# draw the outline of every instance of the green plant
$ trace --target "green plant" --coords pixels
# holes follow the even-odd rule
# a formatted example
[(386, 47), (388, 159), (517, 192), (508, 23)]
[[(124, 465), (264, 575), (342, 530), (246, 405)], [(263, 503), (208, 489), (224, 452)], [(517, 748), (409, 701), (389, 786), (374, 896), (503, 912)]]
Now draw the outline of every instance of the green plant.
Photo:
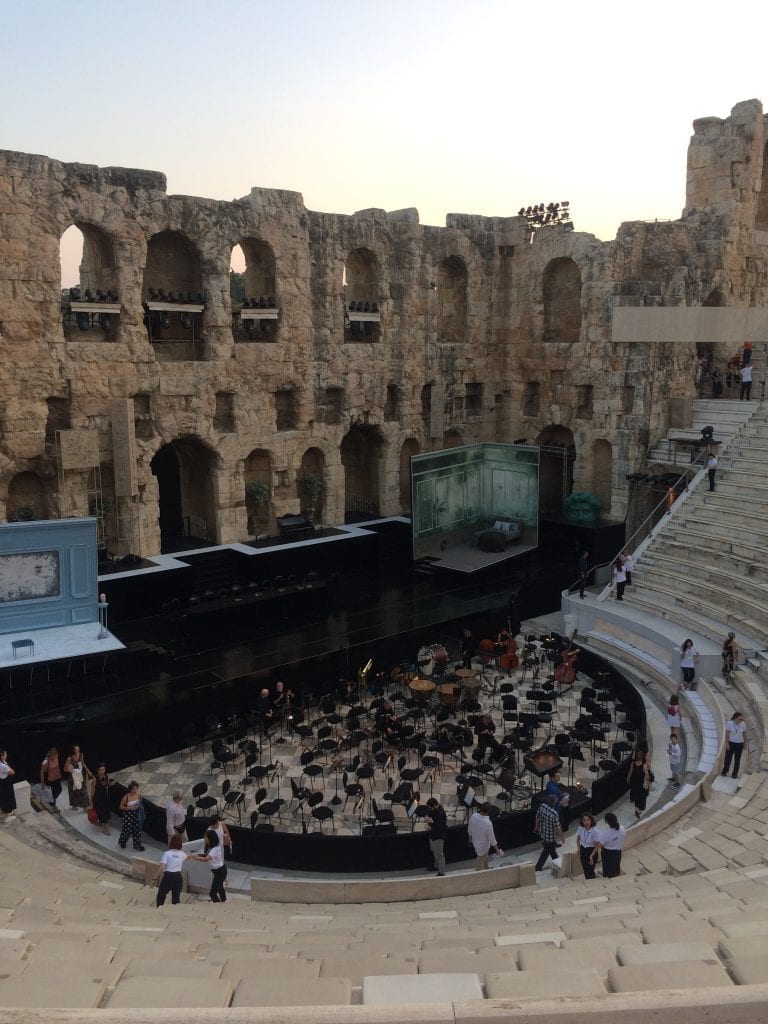
[(31, 506), (26, 505), (24, 506), (20, 506), (13, 511), (10, 518), (9, 522), (28, 522), (36, 520), (38, 517), (35, 511)]
[(246, 502), (256, 507), (266, 505), (269, 501), (271, 494), (269, 486), (262, 481), (251, 481), (245, 485), (245, 494)]
[(300, 488), (303, 494), (314, 503), (323, 489), (323, 481), (320, 475), (312, 473), (303, 473), (300, 479)]

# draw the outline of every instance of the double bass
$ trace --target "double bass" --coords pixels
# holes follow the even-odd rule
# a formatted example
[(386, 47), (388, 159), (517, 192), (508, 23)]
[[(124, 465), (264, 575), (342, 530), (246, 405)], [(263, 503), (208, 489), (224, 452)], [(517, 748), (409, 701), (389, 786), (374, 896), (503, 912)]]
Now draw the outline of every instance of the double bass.
[(561, 663), (555, 668), (554, 675), (556, 683), (560, 686), (572, 686), (575, 680), (576, 670), (576, 662), (580, 652), (577, 647), (569, 645), (562, 650), (560, 655)]
[(510, 673), (519, 666), (519, 658), (517, 654), (517, 643), (505, 629), (499, 634), (498, 641), (501, 651), (501, 655), (499, 659), (499, 664), (500, 670)]

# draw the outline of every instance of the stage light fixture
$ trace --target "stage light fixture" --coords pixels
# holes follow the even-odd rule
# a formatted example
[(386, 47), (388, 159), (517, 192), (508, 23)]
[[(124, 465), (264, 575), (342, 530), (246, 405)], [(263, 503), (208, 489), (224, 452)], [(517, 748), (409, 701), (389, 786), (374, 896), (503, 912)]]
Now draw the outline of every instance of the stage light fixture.
[(119, 302), (119, 297), (117, 293), (111, 290), (107, 290), (106, 294), (107, 298), (110, 302), (115, 303)]
[(85, 300), (89, 302), (95, 301), (94, 294), (90, 289), (86, 289), (84, 295), (85, 293)]
[(99, 314), (99, 324), (103, 331), (109, 332), (111, 328), (112, 318), (111, 314), (105, 313)]
[(348, 308), (350, 312), (356, 312), (357, 310), (357, 304), (355, 301), (351, 301)]
[(96, 289), (96, 297), (97, 301), (103, 302), (107, 301), (107, 296), (104, 291), (100, 289)]
[(166, 311), (161, 313), (160, 320), (160, 324), (161, 328), (166, 329), (170, 327), (171, 321), (171, 314)]
[(181, 321), (182, 327), (186, 330), (191, 330), (193, 321), (192, 318), (192, 314), (188, 312), (183, 312), (181, 315)]
[(275, 296), (269, 296), (267, 300), (267, 304), (268, 302), (267, 308), (276, 308), (276, 301), (274, 297)]
[(148, 288), (148, 293), (149, 301), (158, 301), (158, 295), (157, 291), (153, 288)]
[(80, 292), (79, 287), (69, 287), (69, 297), (71, 301), (80, 301)]
[(89, 329), (90, 325), (90, 315), (84, 312), (80, 312), (76, 314), (77, 327), (82, 331), (85, 331)]

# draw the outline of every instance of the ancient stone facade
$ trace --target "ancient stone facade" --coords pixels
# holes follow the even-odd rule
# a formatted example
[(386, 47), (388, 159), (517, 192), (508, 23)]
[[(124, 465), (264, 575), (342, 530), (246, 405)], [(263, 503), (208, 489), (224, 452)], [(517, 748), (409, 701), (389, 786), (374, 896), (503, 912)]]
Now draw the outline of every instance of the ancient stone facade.
[[(98, 485), (108, 545), (114, 552), (158, 553), (163, 533), (181, 529), (227, 543), (269, 527), (275, 516), (309, 507), (326, 524), (342, 521), (346, 512), (401, 513), (409, 508), (408, 459), (415, 452), (479, 440), (529, 440), (549, 445), (542, 501), (556, 508), (564, 486), (599, 493), (609, 514), (622, 518), (627, 506), (626, 473), (642, 467), (648, 445), (666, 431), (670, 398), (692, 394), (694, 351), (682, 345), (611, 345), (611, 313), (617, 305), (764, 305), (768, 259), (768, 165), (763, 107), (755, 100), (736, 105), (729, 118), (696, 120), (689, 150), (686, 208), (676, 223), (624, 223), (611, 243), (559, 226), (528, 234), (526, 218), (449, 215), (444, 229), (419, 225), (417, 211), (363, 210), (349, 217), (308, 211), (297, 193), (257, 188), (233, 203), (167, 195), (163, 174), (74, 164), (13, 152), (0, 152), (0, 515), (26, 509), (41, 517), (95, 512), (87, 497)], [(60, 235), (74, 223), (85, 235), (81, 288), (116, 293), (120, 311), (105, 319), (63, 317), (59, 252)], [(247, 321), (230, 302), (230, 258), (238, 243), (246, 257), (245, 288), (270, 315)], [(98, 467), (87, 462), (61, 469), (60, 430), (97, 431)], [(187, 308), (147, 311), (158, 290), (184, 297)], [(248, 505), (246, 485), (265, 484), (267, 501)], [(322, 492), (310, 496), (306, 475), (322, 477)], [(570, 452), (564, 475), (558, 451)]]

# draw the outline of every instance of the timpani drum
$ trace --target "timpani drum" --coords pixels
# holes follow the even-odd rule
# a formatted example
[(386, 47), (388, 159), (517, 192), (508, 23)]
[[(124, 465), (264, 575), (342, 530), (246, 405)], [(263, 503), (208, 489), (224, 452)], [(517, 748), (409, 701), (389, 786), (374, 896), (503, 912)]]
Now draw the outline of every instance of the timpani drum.
[(428, 677), (435, 673), (441, 674), (448, 664), (448, 654), (445, 648), (439, 644), (432, 644), (419, 649), (417, 658), (419, 667), (423, 675)]
[(413, 697), (419, 702), (424, 703), (428, 701), (435, 689), (435, 684), (428, 679), (417, 678), (410, 681), (409, 688)]
[(455, 684), (449, 683), (448, 684), (444, 684), (439, 687), (439, 692), (441, 704), (447, 706), (452, 706), (456, 705), (459, 689)]

